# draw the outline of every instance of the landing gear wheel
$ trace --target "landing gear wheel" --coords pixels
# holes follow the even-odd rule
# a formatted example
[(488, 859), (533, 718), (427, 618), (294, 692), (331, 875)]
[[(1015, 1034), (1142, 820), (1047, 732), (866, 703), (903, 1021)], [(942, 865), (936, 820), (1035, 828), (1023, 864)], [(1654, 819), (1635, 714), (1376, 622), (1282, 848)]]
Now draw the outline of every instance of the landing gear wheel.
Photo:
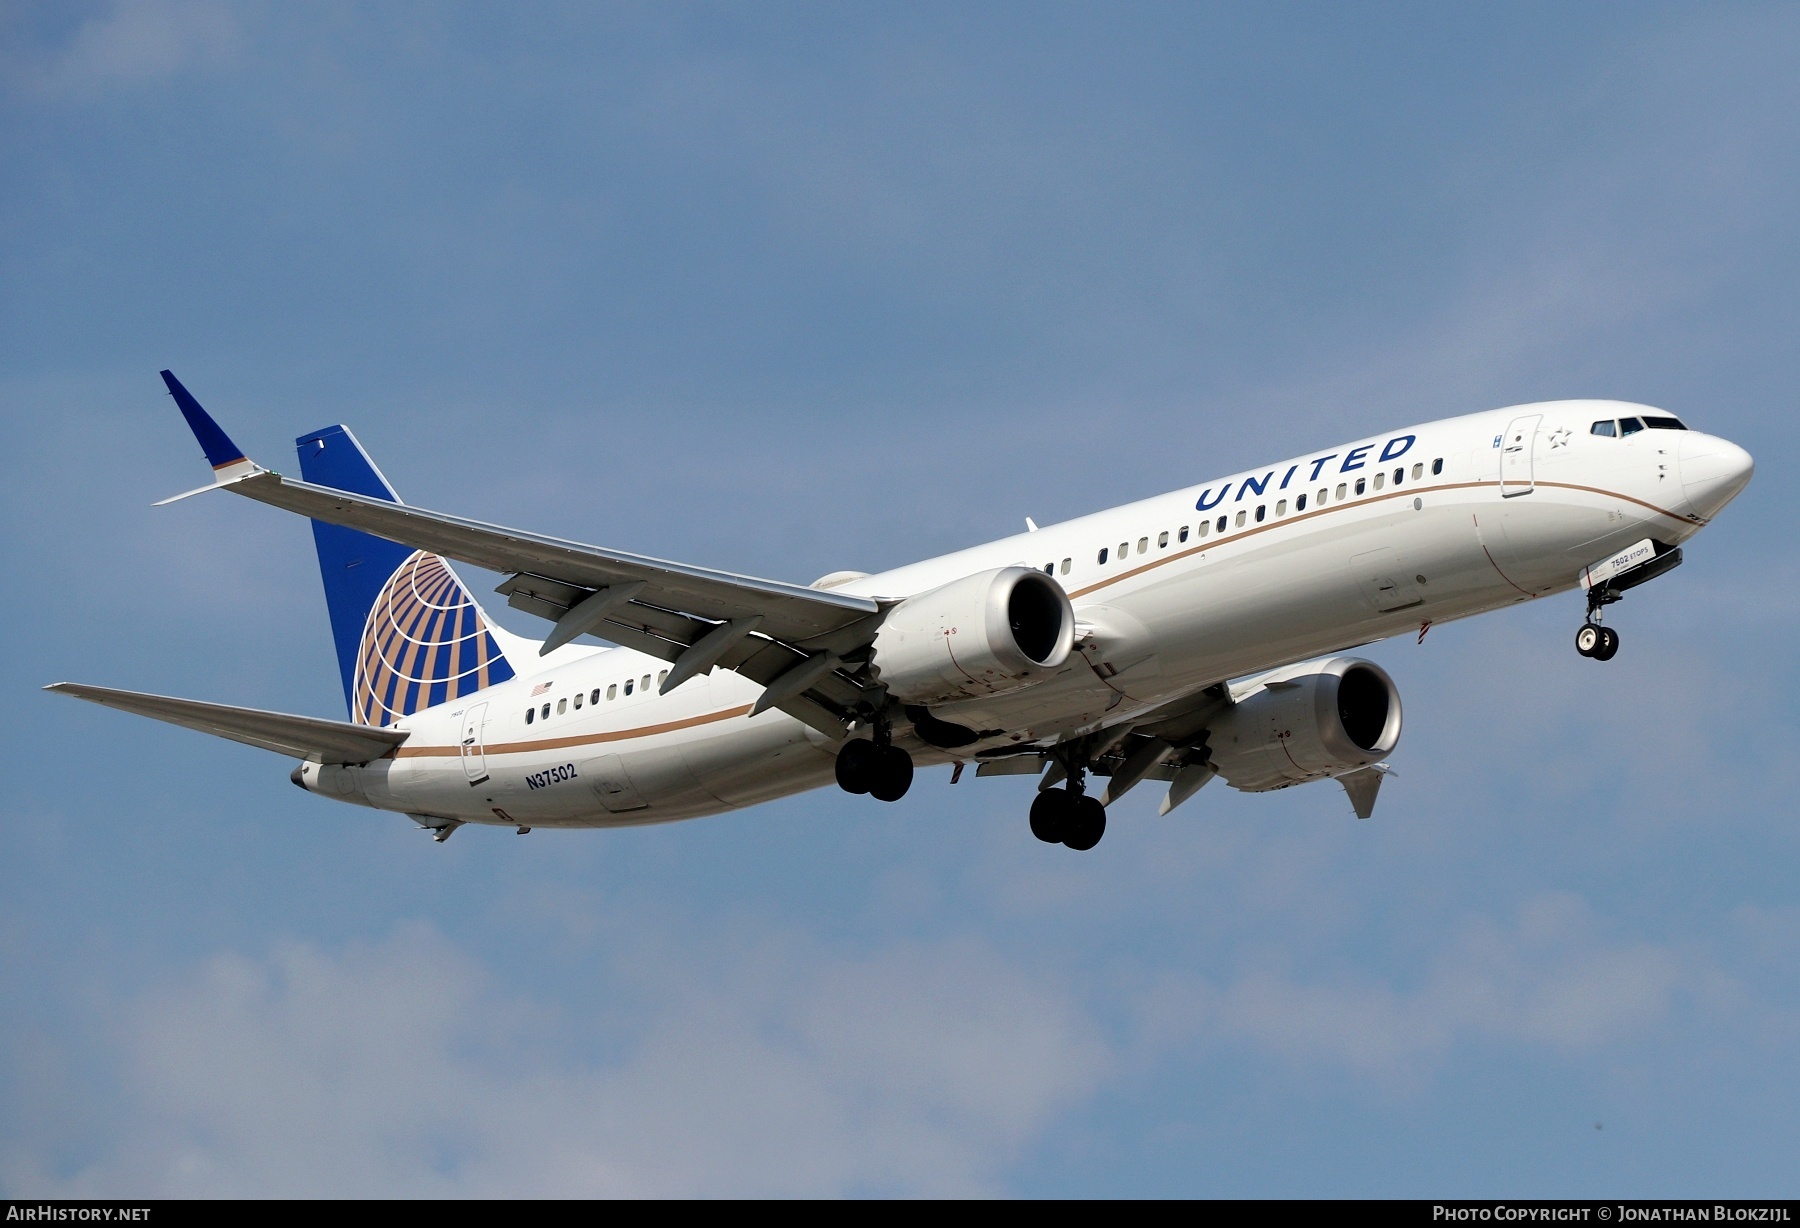
[(1604, 661), (1612, 659), (1616, 654), (1620, 645), (1620, 638), (1617, 632), (1607, 627), (1600, 627), (1600, 642), (1593, 651), (1592, 655), (1596, 660)]
[(882, 750), (869, 741), (859, 739), (846, 742), (839, 750), (836, 760), (835, 772), (837, 782), (842, 789), (853, 794), (866, 794), (870, 792), (877, 772), (877, 767), (882, 757)]
[(1062, 843), (1069, 848), (1079, 851), (1086, 851), (1098, 844), (1104, 834), (1106, 823), (1105, 808), (1097, 799), (1086, 796), (1075, 798), (1063, 826)]
[(910, 754), (898, 747), (890, 745), (878, 748), (880, 757), (874, 761), (868, 789), (870, 795), (884, 802), (898, 801), (909, 790), (915, 769)]
[(1065, 789), (1047, 789), (1039, 792), (1030, 809), (1030, 825), (1032, 832), (1039, 840), (1053, 844), (1062, 843), (1066, 821), (1072, 812), (1072, 799)]
[(1594, 657), (1603, 640), (1603, 628), (1593, 623), (1585, 623), (1577, 632), (1575, 643), (1578, 654), (1584, 657)]

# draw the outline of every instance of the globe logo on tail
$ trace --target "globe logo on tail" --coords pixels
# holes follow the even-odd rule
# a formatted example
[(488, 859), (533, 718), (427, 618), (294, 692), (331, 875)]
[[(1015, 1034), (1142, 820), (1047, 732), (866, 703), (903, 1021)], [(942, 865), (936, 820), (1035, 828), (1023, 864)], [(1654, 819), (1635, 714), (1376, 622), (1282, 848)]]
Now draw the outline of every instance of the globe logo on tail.
[(356, 722), (383, 727), (401, 718), (512, 678), (513, 672), (496, 643), (485, 618), (469, 593), (440, 557), (415, 550), (384, 584), (367, 616), (355, 669), (352, 710)]

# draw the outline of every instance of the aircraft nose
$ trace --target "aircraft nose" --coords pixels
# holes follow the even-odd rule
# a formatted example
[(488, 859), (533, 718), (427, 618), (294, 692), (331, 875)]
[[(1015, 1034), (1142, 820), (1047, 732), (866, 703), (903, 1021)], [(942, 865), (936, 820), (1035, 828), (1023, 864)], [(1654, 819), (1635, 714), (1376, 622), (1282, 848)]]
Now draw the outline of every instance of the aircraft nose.
[(1710, 519), (1745, 488), (1753, 474), (1754, 460), (1746, 450), (1725, 439), (1690, 431), (1683, 439), (1679, 452), (1681, 480), (1687, 500), (1697, 515)]

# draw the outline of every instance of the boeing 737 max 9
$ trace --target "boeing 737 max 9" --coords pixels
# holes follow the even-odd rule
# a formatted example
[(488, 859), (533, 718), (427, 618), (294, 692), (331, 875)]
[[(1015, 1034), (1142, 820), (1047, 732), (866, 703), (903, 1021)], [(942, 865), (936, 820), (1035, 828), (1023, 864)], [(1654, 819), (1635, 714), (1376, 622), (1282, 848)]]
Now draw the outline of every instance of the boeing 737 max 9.
[[(1346, 649), (1576, 587), (1587, 595), (1576, 651), (1605, 662), (1620, 644), (1601, 614), (1627, 590), (1680, 564), (1683, 545), (1748, 484), (1754, 464), (1745, 450), (1648, 406), (1588, 399), (1524, 405), (1414, 426), (1335, 447), (883, 573), (835, 572), (807, 586), (744, 577), (487, 524), (405, 505), (347, 428), (334, 425), (299, 438), (300, 481), (251, 462), (169, 371), (162, 376), (215, 471), (211, 486), (311, 518), (350, 720), (327, 720), (67, 683), (49, 689), (297, 757), (293, 783), (325, 797), (407, 814), (441, 841), (462, 825), (609, 827), (705, 816), (830, 784), (892, 803), (907, 793), (916, 765), (976, 763), (976, 775), (1039, 776), (1029, 826), (1041, 840), (1089, 850), (1102, 838), (1107, 805), (1144, 780), (1166, 781), (1165, 814), (1214, 778), (1252, 793), (1336, 778), (1366, 819), (1401, 731), (1401, 700), (1388, 673)], [(490, 621), (446, 559), (509, 575), (496, 592), (552, 626), (542, 642), (515, 636)]]

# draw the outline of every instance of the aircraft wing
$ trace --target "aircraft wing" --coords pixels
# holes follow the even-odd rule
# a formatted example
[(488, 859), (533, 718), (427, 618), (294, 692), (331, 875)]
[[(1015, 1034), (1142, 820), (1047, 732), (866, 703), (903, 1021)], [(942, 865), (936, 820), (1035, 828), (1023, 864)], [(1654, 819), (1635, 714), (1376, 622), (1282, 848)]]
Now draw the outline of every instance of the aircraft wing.
[[(492, 571), (557, 582), (586, 596), (603, 589), (641, 582), (628, 604), (677, 612), (717, 623), (760, 615), (763, 634), (796, 643), (815, 640), (880, 612), (880, 605), (872, 599), (699, 568), (499, 526), (311, 484), (263, 471), (230, 484), (235, 493), (321, 521), (356, 529)], [(501, 592), (537, 591), (529, 582), (502, 587)]]
[(408, 732), (351, 723), (73, 683), (57, 683), (43, 689), (171, 723), (293, 757), (328, 764), (361, 764), (384, 756), (407, 739)]
[(883, 607), (872, 599), (725, 573), (606, 549), (362, 496), (261, 471), (228, 483), (235, 493), (318, 520), (356, 529), (490, 570), (515, 574), (498, 588), (512, 606), (555, 622), (544, 653), (587, 633), (674, 662), (664, 691), (715, 665), (739, 672), (768, 688), (757, 708), (776, 707), (837, 737), (845, 719), (864, 705), (868, 688), (840, 666), (842, 658), (871, 642)]
[(872, 642), (884, 605), (869, 598), (710, 570), (513, 529), (288, 478), (249, 461), (170, 372), (162, 376), (215, 469), (216, 483), (192, 492), (221, 488), (319, 521), (355, 529), (478, 567), (513, 575), (498, 588), (512, 606), (556, 623), (541, 650), (545, 654), (587, 633), (673, 662), (664, 691), (716, 666), (737, 671), (767, 688), (755, 710), (774, 706), (834, 736), (873, 698), (872, 689), (842, 663)]

